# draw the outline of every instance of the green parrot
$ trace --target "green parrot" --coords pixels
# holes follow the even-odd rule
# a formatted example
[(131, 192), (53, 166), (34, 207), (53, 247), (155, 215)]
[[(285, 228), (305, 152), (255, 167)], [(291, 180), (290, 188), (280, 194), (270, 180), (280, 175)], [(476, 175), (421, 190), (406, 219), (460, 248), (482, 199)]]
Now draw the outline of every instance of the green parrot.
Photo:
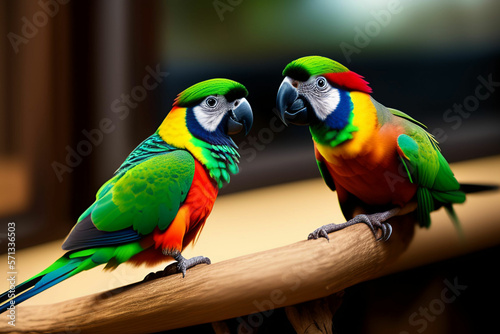
[(248, 93), (244, 85), (228, 79), (212, 79), (192, 85), (178, 95), (171, 110), (156, 132), (141, 143), (132, 152), (109, 180), (98, 190), (95, 202), (82, 214), (62, 245), (67, 253), (43, 271), (15, 287), (15, 297), (10, 290), (0, 296), (0, 312), (29, 298), (80, 272), (105, 264), (105, 269), (113, 269), (123, 262), (152, 265), (171, 259), (177, 260), (177, 270), (185, 275), (187, 269), (202, 263), (210, 264), (210, 259), (200, 256), (186, 260), (180, 253), (198, 235), (211, 211), (220, 187), (230, 181), (230, 174), (238, 172), (239, 155), (235, 144), (230, 136), (242, 131), (249, 132), (253, 122), (253, 114), (246, 97)]
[(310, 233), (308, 239), (329, 238), (327, 234), (360, 223), (366, 223), (378, 240), (388, 240), (393, 228), (387, 221), (391, 217), (415, 213), (420, 226), (429, 227), (431, 223), (430, 213), (443, 206), (458, 228), (459, 222), (452, 205), (465, 202), (467, 192), (490, 190), (491, 186), (460, 185), (454, 176), (448, 163), (443, 156), (434, 137), (427, 132), (424, 125), (401, 111), (383, 106), (369, 95), (372, 91), (363, 77), (349, 70), (338, 62), (319, 56), (309, 56), (297, 59), (288, 64), (283, 71), (284, 78), (277, 95), (277, 112), (282, 121), (300, 125), (308, 125), (313, 139), (316, 159), (322, 177), (331, 190), (336, 190), (342, 211), (348, 221), (341, 224), (327, 224)]

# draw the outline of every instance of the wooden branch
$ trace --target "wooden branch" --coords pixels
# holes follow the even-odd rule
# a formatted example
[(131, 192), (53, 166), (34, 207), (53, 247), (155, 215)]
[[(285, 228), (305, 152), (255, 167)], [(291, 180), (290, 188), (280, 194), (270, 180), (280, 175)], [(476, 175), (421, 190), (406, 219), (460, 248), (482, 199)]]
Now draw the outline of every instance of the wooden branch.
[(185, 279), (179, 274), (104, 292), (46, 306), (21, 306), (16, 309), (16, 327), (9, 326), (5, 321), (0, 323), (0, 332), (25, 333), (73, 332), (84, 333), (147, 333), (213, 322), (258, 312), (288, 306), (331, 295), (357, 283), (376, 277), (380, 270), (393, 261), (406, 249), (413, 236), (414, 227), (411, 222), (393, 222), (393, 234), (388, 242), (376, 242), (367, 226), (360, 224), (330, 235), (330, 243), (325, 239), (302, 241), (279, 248), (240, 257), (206, 266), (201, 265), (189, 270)]
[(323, 298), (310, 301), (287, 307), (285, 309), (286, 314), (297, 334), (333, 334), (333, 316), (342, 303), (343, 291)]
[[(190, 269), (185, 280), (177, 275), (134, 285), (45, 306), (21, 306), (16, 308), (16, 327), (8, 326), (6, 314), (1, 314), (0, 333), (39, 333), (58, 332), (81, 333), (130, 333), (151, 332), (222, 321), (258, 312), (269, 317), (271, 308), (281, 308), (330, 295), (362, 281), (468, 253), (500, 244), (500, 191), (469, 195), (465, 204), (454, 206), (462, 223), (465, 238), (461, 241), (443, 209), (433, 214), (431, 229), (417, 229), (409, 248), (404, 251), (413, 234), (413, 225), (393, 223), (393, 235), (388, 243), (376, 243), (366, 226), (358, 225), (330, 235), (331, 240), (303, 241), (282, 247)], [(233, 217), (237, 213), (234, 208), (240, 208), (250, 200), (259, 208), (272, 210), (265, 204), (273, 199), (272, 209), (288, 203), (286, 194), (299, 192), (308, 199), (304, 207), (315, 205), (326, 207), (331, 201), (331, 197), (325, 198), (323, 180), (312, 180), (294, 185), (287, 185), (219, 199), (220, 216), (216, 211), (211, 215), (216, 222), (223, 221), (228, 216)], [(461, 182), (500, 184), (500, 174), (491, 172), (500, 164), (500, 156), (453, 164), (452, 169)], [(285, 212), (275, 216), (272, 211), (266, 211), (266, 216), (281, 219), (274, 226), (293, 220), (295, 213)], [(304, 216), (319, 220), (324, 216), (302, 210)], [(226, 333), (228, 328), (222, 323), (217, 323), (217, 333)], [(289, 236), (276, 233), (276, 243)], [(316, 222), (310, 220), (303, 223), (317, 227)], [(248, 214), (249, 222), (259, 216)], [(306, 217), (295, 217), (298, 222)], [(204, 232), (209, 235), (210, 225)], [(212, 233), (211, 238), (221, 235)]]
[(214, 330), (215, 334), (230, 334), (230, 330), (226, 323), (223, 321), (212, 322), (212, 329)]

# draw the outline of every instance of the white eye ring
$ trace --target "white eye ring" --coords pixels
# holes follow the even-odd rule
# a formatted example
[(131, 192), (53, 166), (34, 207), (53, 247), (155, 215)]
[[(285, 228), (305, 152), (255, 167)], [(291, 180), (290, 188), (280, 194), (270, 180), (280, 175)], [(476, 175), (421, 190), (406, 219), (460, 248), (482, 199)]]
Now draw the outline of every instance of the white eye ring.
[(327, 82), (327, 80), (323, 77), (321, 76), (316, 79), (316, 85), (320, 90), (324, 90), (328, 87)]
[(215, 108), (217, 106), (218, 102), (216, 98), (214, 97), (208, 97), (205, 101), (206, 106), (208, 106), (210, 108)]

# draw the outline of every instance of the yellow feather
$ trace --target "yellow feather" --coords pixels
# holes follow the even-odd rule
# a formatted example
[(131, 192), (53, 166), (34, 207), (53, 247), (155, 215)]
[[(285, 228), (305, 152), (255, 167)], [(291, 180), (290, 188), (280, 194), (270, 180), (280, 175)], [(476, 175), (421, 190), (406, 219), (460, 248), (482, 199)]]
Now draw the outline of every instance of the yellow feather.
[(175, 147), (188, 150), (198, 161), (203, 161), (202, 148), (194, 145), (192, 142), (193, 137), (189, 131), (186, 124), (186, 108), (180, 108), (174, 107), (163, 121), (158, 130), (159, 135), (166, 143)]
[(326, 158), (331, 163), (335, 163), (338, 158), (343, 159), (350, 159), (355, 157), (361, 153), (366, 152), (366, 145), (370, 144), (377, 129), (377, 117), (375, 107), (371, 101), (370, 95), (365, 93), (353, 91), (350, 94), (353, 105), (353, 112), (354, 116), (352, 121), (354, 126), (358, 127), (359, 131), (353, 132), (353, 138), (339, 145), (332, 148), (332, 147), (316, 143), (316, 146), (322, 156)]

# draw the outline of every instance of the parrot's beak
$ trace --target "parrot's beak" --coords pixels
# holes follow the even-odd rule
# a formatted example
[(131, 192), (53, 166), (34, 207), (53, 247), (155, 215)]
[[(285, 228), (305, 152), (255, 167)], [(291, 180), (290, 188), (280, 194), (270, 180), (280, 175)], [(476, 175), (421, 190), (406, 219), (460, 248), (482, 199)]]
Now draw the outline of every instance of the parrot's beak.
[(277, 109), (276, 113), (285, 125), (288, 122), (298, 125), (307, 125), (310, 123), (310, 119), (308, 109), (309, 104), (307, 102), (303, 97), (299, 95), (297, 89), (293, 86), (289, 77), (286, 77), (278, 90), (276, 103), (277, 105)]
[(247, 135), (251, 128), (253, 123), (253, 114), (250, 105), (246, 99), (242, 98), (234, 102), (234, 106), (233, 110), (229, 112), (230, 114), (227, 125), (227, 131), (229, 135), (233, 135), (245, 130), (245, 135)]

